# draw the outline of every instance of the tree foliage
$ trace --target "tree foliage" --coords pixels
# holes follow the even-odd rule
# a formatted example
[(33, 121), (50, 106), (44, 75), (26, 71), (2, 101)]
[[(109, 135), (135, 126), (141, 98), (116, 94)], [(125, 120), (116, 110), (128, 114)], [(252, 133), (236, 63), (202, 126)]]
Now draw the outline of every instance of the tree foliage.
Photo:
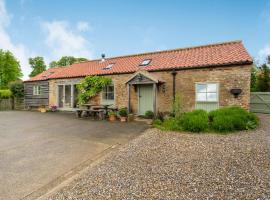
[(19, 62), (18, 61), (10, 51), (5, 51), (0, 49), (0, 88), (7, 88), (9, 83), (13, 81), (18, 80), (21, 76), (22, 78), (22, 74)]
[(11, 97), (12, 96), (12, 92), (8, 89), (2, 89), (4, 90), (0, 90), (0, 100), (3, 99), (7, 99)]
[(52, 61), (49, 65), (50, 68), (59, 67), (66, 66), (76, 63), (85, 62), (83, 61), (88, 61), (88, 59), (84, 58), (78, 58), (71, 56), (63, 56), (60, 60), (56, 61)]
[(39, 57), (29, 58), (29, 63), (32, 69), (32, 71), (29, 76), (32, 77), (33, 77), (41, 73), (46, 70), (46, 67), (43, 57), (41, 57), (37, 56)]
[(12, 93), (13, 97), (19, 98), (24, 97), (24, 85), (22, 81), (14, 81), (16, 82), (12, 82), (9, 84), (9, 88)]
[(256, 86), (258, 91), (263, 92), (269, 92), (270, 90), (270, 70), (268, 66), (266, 65), (268, 64), (262, 64), (260, 68), (260, 72), (258, 73), (257, 80), (257, 86)]
[(250, 86), (251, 92), (253, 92), (257, 91), (257, 72), (258, 70), (256, 66), (254, 65), (251, 70), (251, 79)]
[(101, 92), (104, 87), (110, 85), (112, 81), (111, 79), (106, 77), (100, 76), (88, 76), (86, 77), (80, 81), (80, 82), (77, 86), (77, 88), (79, 92), (78, 96), (79, 104), (83, 104), (87, 103), (90, 99), (92, 97), (96, 95), (100, 92)]

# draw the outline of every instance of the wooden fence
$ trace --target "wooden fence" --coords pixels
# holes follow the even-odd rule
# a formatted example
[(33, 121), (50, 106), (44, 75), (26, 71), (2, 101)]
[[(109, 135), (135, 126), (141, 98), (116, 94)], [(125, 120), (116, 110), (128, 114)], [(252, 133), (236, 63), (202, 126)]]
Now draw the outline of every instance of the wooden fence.
[(24, 99), (22, 98), (17, 98), (13, 99), (11, 98), (9, 99), (0, 99), (0, 111), (3, 110), (23, 110), (25, 108), (24, 103)]
[(250, 104), (250, 108), (251, 112), (262, 113), (270, 113), (270, 92), (253, 92), (251, 93)]

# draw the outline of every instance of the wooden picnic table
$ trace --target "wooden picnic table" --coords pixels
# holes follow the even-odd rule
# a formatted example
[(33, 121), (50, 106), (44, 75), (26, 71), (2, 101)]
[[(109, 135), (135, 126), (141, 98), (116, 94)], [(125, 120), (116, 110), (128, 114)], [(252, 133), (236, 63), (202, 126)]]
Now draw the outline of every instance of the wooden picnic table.
[(82, 107), (87, 107), (85, 108), (80, 108), (76, 110), (76, 113), (78, 117), (81, 117), (83, 112), (86, 112), (87, 117), (92, 115), (94, 117), (98, 116), (100, 118), (98, 119), (103, 119), (107, 116), (108, 112), (109, 109), (114, 110), (118, 110), (114, 108), (108, 108), (113, 104), (105, 104), (101, 105), (93, 104), (83, 104)]
[(105, 110), (105, 114), (107, 115), (109, 106), (113, 105), (111, 104), (100, 104), (102, 105), (94, 104), (83, 104), (82, 106), (88, 107), (86, 108), (89, 109), (94, 109), (92, 110), (104, 109)]

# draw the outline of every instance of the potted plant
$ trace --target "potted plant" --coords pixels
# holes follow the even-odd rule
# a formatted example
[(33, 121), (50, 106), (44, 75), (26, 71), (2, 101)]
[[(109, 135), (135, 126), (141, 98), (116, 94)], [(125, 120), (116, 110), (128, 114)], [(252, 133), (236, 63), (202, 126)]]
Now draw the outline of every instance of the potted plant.
[(51, 105), (51, 112), (56, 112), (57, 110), (57, 106), (53, 105), (52, 107)]
[(108, 112), (109, 120), (110, 121), (116, 121), (116, 113), (114, 111), (110, 111)]
[(127, 109), (125, 108), (121, 108), (118, 113), (119, 113), (121, 123), (122, 122), (126, 122), (127, 120)]
[(46, 113), (47, 110), (45, 106), (43, 105), (42, 105), (39, 110), (40, 110), (41, 113)]

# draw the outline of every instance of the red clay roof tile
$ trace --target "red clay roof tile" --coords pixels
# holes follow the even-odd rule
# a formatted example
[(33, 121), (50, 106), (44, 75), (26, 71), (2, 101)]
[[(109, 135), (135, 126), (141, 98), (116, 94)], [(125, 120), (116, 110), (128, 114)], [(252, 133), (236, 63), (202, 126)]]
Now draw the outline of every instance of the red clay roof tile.
[[(78, 63), (65, 67), (52, 68), (28, 80), (29, 81), (34, 81), (51, 79), (64, 78), (81, 77), (89, 75), (103, 75), (107, 74), (130, 73), (135, 72), (143, 67), (143, 68), (148, 71), (191, 68), (196, 67), (204, 67), (225, 65), (244, 64), (251, 64), (253, 60), (244, 47), (241, 41), (233, 41), (229, 42), (193, 47), (176, 49), (161, 51), (139, 54), (108, 58), (103, 62), (100, 60), (95, 60)], [(150, 65), (145, 66), (140, 66), (140, 63), (146, 59), (151, 59)], [(107, 65), (113, 63), (112, 69), (103, 70)]]

